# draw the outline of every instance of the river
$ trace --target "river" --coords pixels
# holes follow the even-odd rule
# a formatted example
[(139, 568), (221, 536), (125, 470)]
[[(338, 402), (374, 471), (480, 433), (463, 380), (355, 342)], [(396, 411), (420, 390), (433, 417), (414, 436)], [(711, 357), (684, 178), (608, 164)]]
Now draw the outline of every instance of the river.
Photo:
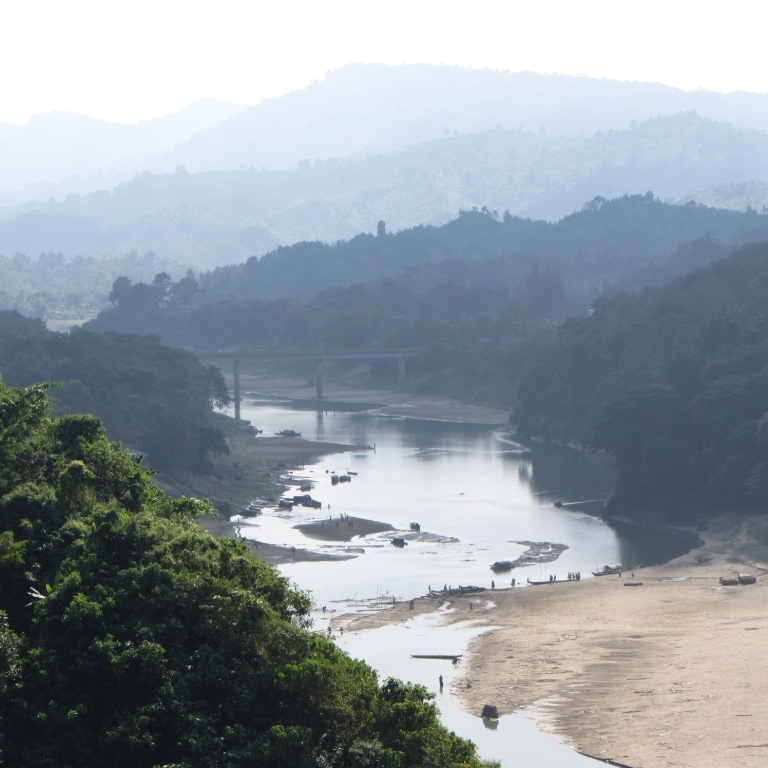
[[(625, 567), (663, 562), (682, 551), (680, 543), (669, 540), (659, 550), (659, 537), (620, 534), (597, 516), (614, 480), (611, 466), (572, 449), (523, 446), (512, 439), (504, 426), (383, 417), (373, 412), (321, 412), (293, 408), (269, 398), (245, 401), (240, 415), (268, 435), (290, 428), (307, 439), (361, 445), (360, 450), (323, 457), (310, 466), (285, 473), (286, 482), (310, 484), (312, 497), (322, 502), (321, 510), (295, 506), (291, 512), (269, 508), (261, 515), (240, 520), (240, 535), (273, 544), (306, 549), (335, 559), (292, 562), (279, 566), (282, 572), (313, 595), (315, 627), (322, 629), (331, 617), (343, 612), (370, 611), (387, 602), (409, 600), (446, 587), (470, 586), (505, 588), (531, 580), (566, 579), (569, 572), (580, 572), (584, 578), (604, 564), (622, 562)], [(576, 753), (536, 728), (533, 712), (503, 717), (495, 724), (463, 712), (446, 690), (440, 692), (436, 681), (441, 673), (448, 687), (455, 672), (450, 663), (410, 658), (419, 653), (460, 653), (480, 630), (474, 624), (442, 628), (435, 618), (421, 616), (404, 625), (338, 636), (338, 643), (356, 657), (364, 659), (384, 677), (395, 676), (424, 684), (436, 693), (444, 725), (477, 743), (481, 756), (500, 760), (505, 768), (535, 755), (537, 763), (572, 768), (599, 763)], [(306, 538), (294, 525), (323, 519), (323, 526), (347, 526), (346, 515), (389, 523), (408, 541), (403, 548), (392, 546), (392, 531), (338, 543)], [(496, 574), (489, 567), (499, 560), (514, 560), (529, 548), (522, 542), (543, 542), (568, 546), (556, 560)], [(332, 484), (333, 474), (347, 474), (351, 481)], [(420, 531), (411, 531), (411, 523), (418, 523)], [(482, 594), (492, 601), (492, 590)]]

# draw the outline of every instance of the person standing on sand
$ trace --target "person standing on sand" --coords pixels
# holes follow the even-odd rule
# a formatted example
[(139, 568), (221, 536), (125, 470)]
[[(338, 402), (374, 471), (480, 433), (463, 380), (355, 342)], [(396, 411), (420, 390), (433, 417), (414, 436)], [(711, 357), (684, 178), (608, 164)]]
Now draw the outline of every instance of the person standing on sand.
[(441, 674), (439, 677), (439, 687), (442, 692), (444, 685), (443, 677)]

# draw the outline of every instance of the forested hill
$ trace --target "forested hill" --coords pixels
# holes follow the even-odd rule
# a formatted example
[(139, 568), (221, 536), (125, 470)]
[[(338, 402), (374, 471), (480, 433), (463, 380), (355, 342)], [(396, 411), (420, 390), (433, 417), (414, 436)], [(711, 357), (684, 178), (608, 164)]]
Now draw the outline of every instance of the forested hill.
[(481, 768), (473, 745), (442, 728), (433, 697), (424, 687), (388, 680), (380, 685), (374, 670), (342, 653), (329, 638), (308, 631), (310, 601), (273, 568), (255, 559), (239, 539), (214, 539), (195, 523), (196, 516), (211, 511), (207, 502), (188, 498), (173, 500), (160, 491), (137, 459), (107, 439), (102, 423), (90, 414), (52, 418), (44, 385), (13, 389), (0, 382), (0, 762), (13, 767), (54, 766), (61, 768), (205, 768), (210, 766), (280, 768), (395, 766), (402, 768)]
[[(307, 242), (277, 249), (261, 258), (222, 268), (174, 283), (166, 276), (151, 286), (122, 279), (116, 282), (111, 297), (116, 305), (87, 326), (92, 329), (156, 333), (169, 341), (194, 347), (211, 346), (213, 329), (222, 334), (220, 344), (253, 344), (253, 336), (265, 333), (252, 325), (249, 339), (231, 340), (241, 323), (233, 319), (228, 325), (218, 312), (201, 313), (200, 321), (186, 322), (189, 311), (203, 304), (313, 299), (316, 327), (326, 311), (345, 312), (331, 297), (320, 297), (322, 291), (364, 285), (391, 298), (413, 296), (415, 315), (432, 316), (434, 306), (441, 318), (449, 311), (496, 312), (505, 309), (523, 320), (554, 320), (586, 312), (594, 296), (624, 287), (630, 289), (646, 284), (663, 282), (725, 255), (731, 247), (755, 239), (768, 238), (768, 216), (695, 206), (674, 206), (660, 202), (649, 193), (609, 201), (598, 197), (579, 211), (556, 223), (524, 219), (486, 210), (466, 212), (442, 227), (423, 226), (390, 234), (382, 221), (377, 235), (363, 235), (333, 244)], [(302, 339), (298, 329), (290, 343), (279, 333), (260, 337), (261, 344), (313, 344), (309, 333)], [(383, 306), (388, 330), (407, 319), (401, 308), (394, 315)], [(372, 328), (369, 343), (377, 343)], [(440, 295), (454, 297), (447, 302)]]
[(103, 420), (111, 439), (120, 441), (128, 448), (145, 456), (149, 466), (170, 473), (210, 473), (212, 454), (228, 450), (222, 432), (212, 421), (212, 406), (228, 402), (226, 386), (218, 370), (204, 367), (188, 352), (162, 345), (156, 337), (112, 334), (96, 334), (80, 331), (64, 334), (49, 332), (42, 322), (23, 317), (12, 311), (0, 311), (0, 374), (7, 385), (28, 386), (38, 381), (54, 382), (52, 396), (58, 415), (74, 413), (93, 413)]
[(531, 269), (546, 267), (562, 282), (565, 297), (586, 296), (603, 287), (661, 281), (699, 265), (677, 251), (680, 246), (705, 237), (732, 246), (768, 237), (768, 217), (691, 205), (675, 206), (658, 201), (651, 192), (643, 195), (627, 195), (610, 201), (598, 196), (580, 210), (554, 223), (523, 218), (484, 209), (467, 212), (441, 227), (421, 226), (382, 236), (385, 222), (381, 222), (378, 236), (363, 235), (333, 244), (303, 243), (277, 249), (261, 258), (249, 258), (244, 264), (218, 268), (201, 277), (206, 299), (306, 298), (324, 288), (408, 275), (409, 283), (426, 286), (442, 283), (519, 287)]
[(764, 507), (768, 497), (768, 310), (768, 243), (746, 246), (730, 256), (660, 288), (648, 288), (636, 296), (622, 294), (596, 301), (591, 317), (568, 320), (549, 341), (532, 353), (528, 371), (519, 388), (515, 417), (522, 434), (591, 443), (594, 448), (607, 450), (616, 458), (619, 476), (611, 508), (626, 513), (679, 519), (700, 516), (709, 511), (752, 506)]

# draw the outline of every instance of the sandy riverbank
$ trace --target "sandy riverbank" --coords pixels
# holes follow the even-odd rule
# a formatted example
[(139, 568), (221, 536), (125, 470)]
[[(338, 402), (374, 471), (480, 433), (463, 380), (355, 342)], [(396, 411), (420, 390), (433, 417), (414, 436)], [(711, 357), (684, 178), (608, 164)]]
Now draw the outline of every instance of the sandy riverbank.
[[(763, 524), (746, 520), (737, 525), (720, 522), (703, 533), (704, 546), (666, 565), (623, 574), (519, 589), (485, 591), (471, 596), (451, 597), (450, 621), (480, 620), (501, 628), (478, 638), (469, 648), (453, 690), (468, 711), (479, 714), (484, 704), (495, 704), (503, 714), (530, 707), (539, 713), (539, 721), (580, 752), (634, 768), (720, 768), (725, 765), (760, 768), (768, 764), (768, 712), (762, 699), (768, 687), (768, 610), (768, 547), (755, 544), (754, 528)], [(348, 629), (360, 629), (391, 621), (404, 621), (418, 612), (436, 610), (443, 597), (418, 599), (412, 611), (407, 604), (362, 620), (349, 616)], [(718, 577), (748, 571), (758, 577), (755, 585), (722, 587)], [(628, 580), (639, 586), (624, 586)]]
[[(324, 383), (324, 401), (331, 409), (334, 402), (349, 404), (365, 404), (378, 413), (391, 416), (491, 424), (509, 424), (509, 412), (502, 409), (471, 403), (463, 403), (450, 399), (389, 390), (366, 389), (351, 381), (331, 381)], [(241, 391), (247, 400), (248, 393), (268, 394), (309, 403), (317, 402), (315, 384), (299, 379), (263, 374), (247, 370), (246, 360), (242, 360), (240, 383)], [(221, 367), (231, 391), (232, 387), (232, 373)]]

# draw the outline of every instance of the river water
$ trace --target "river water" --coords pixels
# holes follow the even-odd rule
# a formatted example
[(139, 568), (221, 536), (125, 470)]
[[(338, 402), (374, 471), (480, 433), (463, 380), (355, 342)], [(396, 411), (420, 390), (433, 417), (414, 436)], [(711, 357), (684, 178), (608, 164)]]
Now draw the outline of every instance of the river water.
[[(322, 509), (295, 507), (290, 512), (267, 509), (264, 514), (239, 520), (240, 535), (266, 542), (315, 552), (338, 559), (294, 562), (279, 566), (282, 573), (313, 594), (315, 627), (322, 629), (334, 614), (373, 610), (387, 602), (408, 600), (445, 587), (471, 586), (509, 588), (514, 577), (518, 587), (527, 580), (566, 579), (569, 572), (580, 572), (584, 578), (604, 564), (622, 562), (625, 567), (663, 562), (682, 551), (680, 542), (666, 541), (660, 550), (660, 538), (622, 535), (597, 517), (614, 479), (611, 467), (576, 450), (522, 446), (513, 440), (503, 425), (496, 426), (387, 417), (371, 412), (324, 412), (301, 410), (267, 397), (242, 403), (240, 416), (270, 435), (287, 428), (301, 433), (305, 439), (345, 443), (362, 447), (352, 452), (321, 457), (313, 464), (286, 474), (286, 480), (312, 484), (311, 497), (322, 502)], [(505, 768), (535, 755), (536, 764), (572, 768), (599, 763), (579, 755), (537, 729), (531, 713), (502, 717), (496, 726), (460, 710), (448, 692), (455, 670), (450, 663), (412, 658), (412, 653), (459, 654), (480, 630), (477, 626), (441, 627), (435, 617), (418, 617), (402, 626), (360, 633), (348, 632), (336, 640), (353, 656), (366, 660), (384, 678), (391, 675), (418, 682), (435, 691), (444, 725), (477, 743), (481, 756), (500, 760)], [(322, 519), (324, 526), (348, 526), (345, 515), (390, 523), (408, 542), (403, 548), (392, 546), (392, 531), (340, 543), (309, 539), (293, 526)], [(557, 560), (496, 574), (489, 567), (497, 560), (514, 560), (528, 548), (519, 542), (546, 542), (568, 546)], [(333, 473), (349, 473), (351, 482), (331, 484)], [(440, 693), (436, 681), (441, 673), (447, 687)], [(420, 532), (410, 531), (411, 522), (419, 523)], [(493, 600), (489, 590), (482, 599)]]

